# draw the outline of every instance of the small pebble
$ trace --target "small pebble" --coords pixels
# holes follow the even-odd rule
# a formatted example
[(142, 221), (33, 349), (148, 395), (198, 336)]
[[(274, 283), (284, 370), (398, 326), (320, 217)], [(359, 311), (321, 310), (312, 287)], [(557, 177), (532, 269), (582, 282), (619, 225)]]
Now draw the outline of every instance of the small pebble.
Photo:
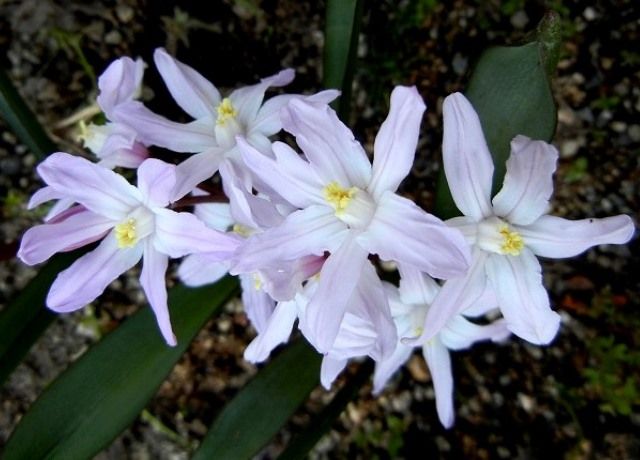
[(528, 16), (524, 10), (519, 10), (511, 16), (510, 21), (513, 27), (517, 29), (524, 29), (529, 21)]

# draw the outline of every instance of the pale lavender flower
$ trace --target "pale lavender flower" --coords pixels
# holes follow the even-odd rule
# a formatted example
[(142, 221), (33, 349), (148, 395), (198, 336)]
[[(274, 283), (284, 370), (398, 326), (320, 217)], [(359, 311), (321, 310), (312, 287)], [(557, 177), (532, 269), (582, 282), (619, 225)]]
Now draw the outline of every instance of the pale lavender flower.
[(373, 166), (362, 147), (330, 107), (311, 104), (293, 99), (282, 112), (283, 127), (294, 135), (306, 158), (301, 157), (284, 143), (273, 143), (274, 159), (258, 152), (246, 142), (238, 139), (245, 164), (267, 185), (299, 210), (288, 215), (280, 225), (250, 238), (242, 250), (232, 272), (239, 273), (256, 271), (267, 261), (296, 259), (309, 254), (320, 256), (326, 251), (331, 253), (323, 266), (317, 291), (311, 300), (306, 313), (310, 339), (321, 352), (328, 352), (336, 338), (350, 298), (369, 254), (377, 254), (383, 259), (406, 263), (440, 278), (459, 276), (468, 268), (469, 255), (467, 245), (459, 232), (446, 226), (438, 219), (422, 210), (411, 201), (393, 193), (412, 166), (424, 104), (415, 88), (398, 87), (392, 92), (390, 112), (375, 141)]
[(542, 283), (540, 264), (536, 257), (564, 258), (576, 255), (595, 245), (627, 243), (634, 233), (634, 224), (629, 216), (621, 215), (599, 219), (592, 218), (574, 221), (546, 214), (553, 189), (552, 176), (555, 170), (558, 153), (552, 145), (520, 136), (513, 139), (502, 190), (491, 200), (493, 164), (482, 130), (479, 118), (468, 100), (459, 92), (446, 98), (443, 106), (444, 118), (443, 154), (445, 171), (454, 201), (464, 216), (448, 220), (447, 224), (462, 231), (473, 248), (473, 260), (471, 268), (465, 276), (447, 281), (443, 288), (443, 294), (434, 302), (425, 321), (425, 331), (420, 341), (433, 336), (445, 325), (450, 318), (470, 304), (483, 292), (487, 284), (495, 291), (500, 309), (513, 333), (530, 342), (537, 344), (547, 344), (554, 338), (559, 328), (560, 316), (550, 309), (549, 297)]
[[(458, 350), (465, 349), (480, 341), (491, 340), (497, 343), (504, 340), (510, 335), (503, 318), (482, 326), (470, 321), (461, 314), (457, 314), (448, 320), (445, 326), (431, 339), (421, 344), (410, 345), (399, 339), (393, 353), (384, 359), (377, 361), (374, 376), (374, 393), (380, 393), (390, 378), (411, 356), (416, 346), (422, 348), (422, 353), (431, 374), (435, 392), (437, 413), (442, 424), (447, 428), (453, 425), (454, 418), (453, 395), (453, 380), (449, 350)], [(398, 337), (409, 337), (421, 334), (427, 313), (431, 304), (438, 295), (440, 288), (434, 280), (414, 269), (405, 269), (401, 269), (400, 288), (389, 287), (388, 292), (389, 302), (393, 319), (397, 328)], [(485, 314), (496, 308), (495, 298), (490, 291), (483, 294), (473, 306), (473, 316)], [(470, 314), (470, 310), (462, 313)]]
[[(174, 100), (194, 121), (185, 124), (172, 121), (151, 111), (139, 102), (133, 102), (119, 109), (119, 116), (136, 128), (145, 143), (167, 148), (176, 152), (195, 153), (178, 166), (178, 192), (184, 194), (189, 193), (196, 185), (212, 176), (225, 158), (236, 156), (236, 137), (241, 136), (261, 152), (269, 153), (271, 144), (269, 137), (282, 130), (278, 114), (280, 108), (293, 98), (303, 96), (287, 95), (276, 96), (263, 103), (265, 91), (270, 87), (280, 87), (288, 84), (294, 79), (294, 70), (286, 69), (272, 76), (264, 78), (257, 84), (240, 88), (223, 98), (217, 88), (194, 69), (170, 56), (164, 49), (160, 48), (154, 52), (154, 62)], [(309, 97), (312, 101), (328, 103), (339, 95), (338, 91), (328, 90)]]
[(172, 199), (176, 179), (174, 166), (155, 159), (147, 159), (138, 169), (138, 186), (134, 187), (116, 173), (81, 158), (64, 153), (54, 153), (38, 166), (37, 172), (53, 191), (78, 204), (51, 222), (31, 228), (23, 236), (18, 255), (24, 263), (31, 265), (43, 262), (56, 253), (70, 250), (103, 239), (97, 248), (79, 258), (67, 269), (57, 275), (46, 299), (47, 306), (56, 312), (69, 312), (81, 308), (98, 297), (114, 279), (143, 259), (140, 281), (155, 315), (162, 334), (168, 344), (175, 345), (176, 341), (170, 323), (165, 282), (165, 274), (169, 259), (195, 252), (205, 252), (218, 255), (219, 260), (229, 258), (237, 247), (237, 239), (208, 228), (192, 214), (175, 212), (166, 208)]
[[(105, 124), (101, 125), (81, 123), (81, 133), (80, 138), (85, 146), (99, 158), (98, 165), (111, 169), (116, 167), (137, 168), (148, 156), (148, 150), (139, 140), (136, 132), (126, 123), (119, 122), (116, 112), (116, 108), (133, 100), (137, 97), (140, 91), (144, 69), (144, 62), (140, 59), (134, 61), (130, 58), (124, 57), (113, 61), (98, 79), (99, 94), (97, 98), (98, 105), (104, 113), (108, 120)], [(67, 199), (62, 199), (62, 193), (56, 193), (51, 187), (44, 187), (32, 195), (28, 205), (29, 210), (49, 200), (58, 200), (49, 211), (45, 219), (47, 221), (53, 218), (70, 207), (74, 203)]]

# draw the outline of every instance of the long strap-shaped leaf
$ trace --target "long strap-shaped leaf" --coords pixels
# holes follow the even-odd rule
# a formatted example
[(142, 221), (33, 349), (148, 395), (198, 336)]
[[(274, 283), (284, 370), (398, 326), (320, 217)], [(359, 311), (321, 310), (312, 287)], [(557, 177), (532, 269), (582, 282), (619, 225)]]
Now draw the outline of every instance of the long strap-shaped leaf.
[(77, 251), (71, 254), (65, 254), (57, 256), (44, 266), (38, 274), (0, 314), (0, 384), (2, 384), (28, 351), (33, 343), (54, 319), (55, 315), (44, 307), (45, 298), (51, 284), (58, 272), (67, 267), (77, 256)]
[(55, 150), (55, 145), (49, 138), (44, 130), (17, 91), (4, 71), (0, 68), (0, 114), (20, 139), (39, 159), (43, 159), (47, 155)]
[(325, 43), (323, 60), (324, 66), (324, 74), (323, 83), (326, 88), (335, 88), (340, 89), (342, 93), (338, 103), (338, 112), (343, 121), (348, 122), (350, 111), (351, 87), (354, 73), (357, 44), (364, 0), (328, 0), (326, 10)]
[(150, 308), (142, 309), (93, 347), (48, 387), (23, 418), (10, 439), (4, 451), (3, 460), (52, 458), (77, 459), (90, 458), (111, 442), (140, 412), (188, 346), (190, 342), (214, 311), (220, 307), (237, 288), (237, 280), (227, 277), (214, 285), (195, 289), (180, 287), (173, 288), (169, 296), (174, 330), (178, 338), (178, 347), (168, 347), (161, 338)]
[(275, 435), (318, 384), (320, 365), (320, 355), (302, 340), (290, 345), (257, 374), (255, 378), (227, 405), (216, 419), (201, 446), (194, 456), (192, 460), (235, 460), (252, 458)]
[[(494, 192), (501, 187), (505, 171), (505, 164), (510, 152), (510, 142), (519, 133), (534, 139), (550, 141), (554, 135), (557, 117), (557, 112), (551, 91), (548, 77), (555, 69), (560, 39), (557, 20), (553, 15), (541, 22), (538, 40), (519, 47), (494, 47), (483, 53), (475, 67), (466, 94), (479, 116), (487, 143), (494, 160), (495, 170), (493, 180)], [(439, 178), (437, 193), (436, 212), (439, 217), (446, 218), (460, 214), (452, 200), (443, 172)]]

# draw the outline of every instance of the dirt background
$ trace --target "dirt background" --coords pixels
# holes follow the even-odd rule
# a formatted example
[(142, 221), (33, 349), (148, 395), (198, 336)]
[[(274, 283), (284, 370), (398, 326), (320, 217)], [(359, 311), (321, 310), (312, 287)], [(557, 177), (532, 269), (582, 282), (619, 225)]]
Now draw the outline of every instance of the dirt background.
[[(417, 354), (379, 398), (373, 398), (367, 384), (312, 452), (311, 458), (624, 459), (640, 458), (640, 337), (638, 240), (627, 245), (599, 247), (569, 261), (543, 261), (546, 287), (564, 322), (560, 334), (549, 347), (534, 347), (514, 339), (502, 346), (484, 345), (454, 355), (457, 419), (454, 428), (444, 431), (437, 419), (428, 370)], [(446, 94), (463, 89), (480, 51), (493, 44), (519, 44), (529, 35), (548, 8), (557, 11), (562, 19), (564, 46), (553, 87), (560, 115), (555, 142), (561, 152), (552, 213), (570, 218), (595, 217), (626, 213), (638, 221), (640, 132), (640, 10), (634, 0), (610, 2), (452, 1), (443, 6), (432, 0), (366, 2), (355, 82), (351, 127), (370, 152), (377, 129), (388, 111), (388, 95), (395, 84), (415, 84), (428, 104), (414, 169), (401, 189), (427, 209), (432, 207), (441, 138), (441, 103)], [(63, 151), (82, 153), (73, 130), (60, 124), (95, 101), (95, 78), (112, 60), (123, 55), (140, 56), (151, 65), (153, 48), (163, 46), (224, 89), (250, 83), (287, 66), (298, 72), (290, 92), (311, 92), (321, 89), (324, 3), (268, 0), (180, 1), (155, 2), (140, 0), (103, 1), (0, 0), (0, 61), (34, 112)], [(242, 351), (253, 335), (238, 301), (233, 301), (201, 332), (138, 420), (97, 458), (104, 459), (183, 459), (197, 446), (217, 412), (257, 370), (242, 359)], [(0, 447), (41, 390), (91, 345), (144, 303), (134, 272), (117, 280), (91, 308), (58, 318), (0, 391)], [(0, 121), (0, 194), (2, 198), (0, 238), (9, 245), (41, 216), (24, 210), (24, 202), (40, 185), (33, 168), (37, 160)], [(271, 458), (335, 393), (319, 389), (260, 457)], [(0, 302), (5, 305), (36, 272), (11, 258), (0, 263)], [(144, 97), (151, 107), (177, 119), (184, 116), (173, 104), (152, 65), (146, 73)]]

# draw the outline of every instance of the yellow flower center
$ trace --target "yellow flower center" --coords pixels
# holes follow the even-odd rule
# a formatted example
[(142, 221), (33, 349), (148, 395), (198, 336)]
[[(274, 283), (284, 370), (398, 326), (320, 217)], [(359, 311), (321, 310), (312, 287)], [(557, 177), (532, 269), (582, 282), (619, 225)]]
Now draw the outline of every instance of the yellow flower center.
[(241, 236), (246, 238), (250, 236), (254, 233), (254, 230), (248, 227), (241, 224), (234, 224), (232, 228), (232, 231), (237, 234)]
[(323, 192), (325, 200), (333, 206), (337, 215), (344, 213), (350, 202), (358, 190), (357, 187), (352, 187), (348, 189), (342, 188), (335, 180), (324, 187)]
[(259, 274), (258, 273), (254, 273), (252, 274), (253, 280), (253, 286), (256, 291), (260, 291), (262, 289), (263, 283), (261, 278)]
[(216, 124), (220, 126), (224, 126), (229, 120), (235, 118), (237, 115), (237, 111), (231, 102), (229, 98), (224, 98), (219, 105), (217, 109), (217, 117)]
[(115, 234), (119, 249), (130, 248), (136, 244), (137, 240), (136, 224), (136, 220), (130, 217), (129, 219), (115, 226)]
[(503, 239), (502, 245), (500, 247), (501, 251), (505, 254), (515, 256), (519, 255), (522, 250), (524, 246), (524, 242), (521, 235), (515, 231), (510, 230), (510, 228), (505, 224), (499, 231), (499, 232)]

